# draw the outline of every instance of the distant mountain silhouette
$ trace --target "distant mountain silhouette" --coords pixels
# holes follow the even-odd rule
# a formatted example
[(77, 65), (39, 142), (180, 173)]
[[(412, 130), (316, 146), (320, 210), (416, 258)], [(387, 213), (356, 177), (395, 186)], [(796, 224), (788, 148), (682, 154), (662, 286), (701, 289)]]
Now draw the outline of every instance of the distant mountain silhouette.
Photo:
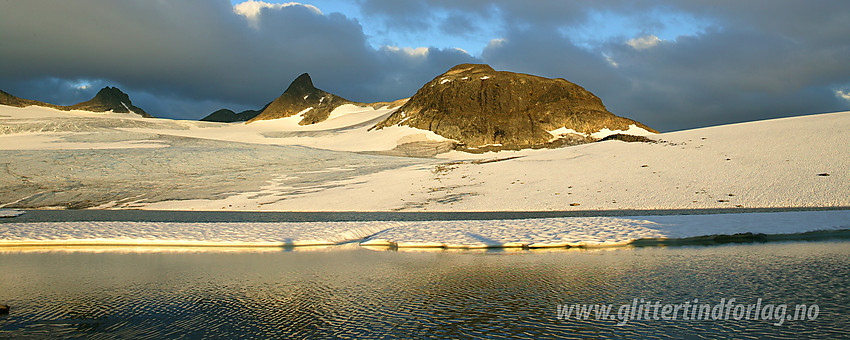
[(581, 133), (590, 134), (605, 128), (612, 130), (628, 130), (632, 124), (651, 132), (656, 131), (637, 121), (617, 116), (609, 112), (598, 97), (581, 87), (563, 79), (551, 79), (526, 74), (496, 71), (486, 64), (460, 64), (424, 85), (416, 94), (389, 117), (374, 127), (378, 129), (398, 125), (432, 131), (444, 137), (456, 140), (462, 143), (459, 148), (475, 148), (494, 145), (502, 149), (516, 149), (545, 146), (556, 141), (556, 137), (548, 132), (561, 128), (571, 129)]
[(259, 110), (247, 110), (237, 113), (231, 110), (227, 109), (221, 109), (216, 111), (201, 119), (201, 121), (220, 122), (239, 122), (248, 121), (252, 119), (258, 115), (272, 103), (269, 103)]
[(232, 122), (247, 121), (257, 116), (261, 111), (253, 110), (247, 110), (237, 113), (231, 110), (227, 109), (220, 109), (201, 119), (201, 121), (220, 122)]

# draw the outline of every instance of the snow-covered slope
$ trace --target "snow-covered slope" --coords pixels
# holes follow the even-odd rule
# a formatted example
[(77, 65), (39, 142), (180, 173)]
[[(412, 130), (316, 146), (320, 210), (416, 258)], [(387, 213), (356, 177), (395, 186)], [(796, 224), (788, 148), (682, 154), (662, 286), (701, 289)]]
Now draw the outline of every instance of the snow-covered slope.
[[(414, 141), (449, 141), (444, 138), (429, 131), (406, 127), (400, 127), (369, 131), (372, 126), (396, 110), (385, 107), (376, 109), (371, 107), (361, 107), (350, 104), (345, 104), (333, 110), (327, 120), (309, 125), (298, 125), (306, 111), (290, 117), (268, 120), (259, 120), (248, 124), (238, 123), (211, 125), (184, 130), (156, 130), (157, 133), (179, 136), (245, 143), (276, 145), (296, 145), (338, 151), (349, 151), (354, 152), (391, 150), (401, 144)], [(155, 131), (148, 129), (128, 129), (128, 131), (145, 132), (150, 133)]]
[[(347, 151), (385, 151), (409, 142), (442, 140), (430, 132), (404, 127), (368, 130), (393, 110), (343, 106), (332, 112), (326, 121), (302, 127), (297, 116), (248, 124), (196, 122), (141, 118), (132, 114), (68, 112), (39, 107), (0, 107), (0, 208), (41, 207), (79, 207), (193, 210), (360, 211), (502, 211), (792, 207), (850, 207), (850, 111), (737, 124), (651, 135), (657, 143), (629, 143), (613, 140), (566, 148), (478, 154), (451, 152), (432, 160), (366, 155)], [(544, 219), (476, 221), (293, 223), (149, 223), (137, 222), (77, 223), (17, 223), (12, 216), (0, 232), (0, 245), (270, 246), (336, 244), (365, 239), (368, 245), (406, 247), (537, 247), (623, 244), (640, 238), (676, 238), (745, 232), (776, 234), (848, 229), (846, 211), (698, 216), (579, 217)], [(300, 147), (309, 146), (342, 151), (325, 151)]]
[[(550, 150), (530, 150), (473, 155), (457, 152), (444, 155), (445, 161), (437, 165), (422, 164), (342, 181), (329, 189), (302, 195), (266, 206), (270, 210), (302, 210), (315, 207), (317, 202), (338, 201), (334, 206), (326, 206), (328, 210), (520, 211), (543, 210), (652, 209), (791, 207), (850, 207), (850, 133), (850, 111), (735, 124), (653, 135), (659, 143), (628, 143), (620, 141), (608, 141)], [(207, 209), (229, 205), (251, 207), (251, 200), (232, 197), (216, 201), (149, 204), (150, 209), (184, 209), (192, 207)], [(339, 199), (345, 197), (370, 199)]]
[[(297, 116), (245, 124), (141, 119), (127, 114), (68, 112), (38, 107), (19, 108), (0, 106), (0, 146), (10, 152), (3, 158), (8, 174), (0, 174), (0, 180), (9, 193), (0, 203), (14, 208), (19, 194), (31, 189), (34, 200), (65, 191), (55, 185), (86, 191), (81, 197), (94, 202), (123, 202), (119, 204), (94, 206), (156, 209), (253, 210), (422, 210), (471, 211), (720, 208), (850, 206), (850, 133), (850, 112), (795, 117), (712, 127), (652, 135), (656, 143), (627, 143), (615, 140), (557, 149), (512, 151), (479, 154), (451, 152), (431, 160), (414, 160), (391, 157), (366, 157), (348, 151), (386, 151), (404, 143), (445, 140), (431, 132), (405, 127), (368, 130), (391, 113), (392, 109), (345, 105), (332, 112), (329, 120), (302, 127)], [(209, 174), (234, 176), (227, 190), (204, 196), (202, 191), (179, 199), (172, 195), (147, 195), (146, 190), (162, 190), (157, 186), (133, 187), (143, 199), (135, 200), (119, 195), (106, 200), (102, 185), (124, 186), (114, 170), (102, 169), (104, 163), (116, 169), (126, 165), (141, 178), (159, 178), (160, 173), (145, 173), (167, 167), (175, 181), (185, 177), (187, 186)], [(139, 150), (115, 160), (115, 153), (55, 153), (39, 155), (49, 163), (39, 163), (25, 150), (72, 150)], [(316, 150), (289, 147), (304, 146), (342, 151), (322, 153), (322, 160), (315, 164)], [(97, 187), (71, 174), (79, 172), (80, 176), (97, 176)], [(166, 161), (169, 157), (180, 157), (180, 162)], [(217, 153), (223, 159), (207, 159)]]
[(369, 131), (372, 126), (395, 110), (384, 107), (378, 109), (347, 104), (334, 109), (327, 120), (315, 124), (298, 125), (306, 111), (291, 117), (247, 123), (223, 123), (188, 121), (178, 121), (166, 119), (144, 119), (131, 113), (72, 111), (68, 112), (42, 107), (17, 108), (0, 105), (0, 149), (12, 150), (17, 149), (37, 150), (41, 149), (120, 148), (139, 148), (160, 147), (161, 143), (148, 139), (143, 141), (127, 139), (109, 143), (99, 142), (62, 142), (61, 138), (74, 134), (82, 135), (107, 129), (125, 131), (139, 134), (151, 134), (266, 145), (296, 145), (338, 151), (384, 151), (393, 149), (400, 144), (418, 141), (449, 141), (429, 131), (406, 127), (399, 127)]
[(120, 128), (181, 129), (209, 123), (176, 121), (172, 120), (145, 118), (132, 112), (118, 113), (110, 111), (102, 112), (93, 112), (76, 110), (64, 111), (51, 108), (35, 106), (19, 108), (0, 105), (0, 150), (62, 150), (85, 149), (116, 149), (157, 148), (166, 146), (162, 141), (137, 134), (120, 132)]
[(557, 137), (569, 134), (574, 134), (586, 137), (591, 137), (597, 140), (616, 134), (625, 134), (637, 136), (648, 136), (655, 135), (656, 133), (648, 131), (632, 123), (627, 130), (612, 130), (605, 128), (589, 134), (587, 133), (583, 133), (564, 127), (554, 130), (548, 132), (557, 138)]
[[(287, 198), (290, 194), (321, 190), (333, 182), (402, 166), (434, 161), (420, 159), (383, 157), (345, 152), (336, 152), (286, 145), (274, 145), (282, 138), (264, 137), (263, 132), (281, 133), (287, 123), (264, 122), (258, 126), (158, 119), (146, 119), (128, 114), (61, 111), (39, 107), (20, 108), (0, 106), (0, 207), (39, 208), (134, 208), (138, 205), (164, 201), (201, 199), (207, 200), (263, 191), (269, 194), (252, 194), (253, 209), (261, 208), (264, 204)], [(323, 140), (322, 135), (338, 133), (301, 131), (312, 135), (307, 140)], [(332, 126), (352, 116), (341, 116), (324, 124)], [(335, 202), (325, 202), (316, 207), (333, 206)], [(361, 140), (353, 139), (352, 144), (357, 145)], [(365, 126), (359, 133), (366, 133)]]

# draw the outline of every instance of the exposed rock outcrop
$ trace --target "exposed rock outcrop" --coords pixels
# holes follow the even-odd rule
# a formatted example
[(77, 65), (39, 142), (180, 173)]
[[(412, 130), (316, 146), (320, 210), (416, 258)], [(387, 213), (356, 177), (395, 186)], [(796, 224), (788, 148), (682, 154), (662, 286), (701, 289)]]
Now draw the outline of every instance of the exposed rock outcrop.
[(599, 140), (600, 141), (617, 140), (631, 143), (635, 142), (650, 143), (657, 143), (657, 141), (643, 136), (639, 136), (624, 134), (617, 133), (612, 135), (607, 136)]
[(611, 130), (628, 130), (631, 124), (651, 132), (656, 131), (634, 120), (617, 116), (607, 111), (601, 100), (590, 92), (579, 86), (563, 79), (551, 79), (525, 74), (497, 71), (487, 65), (471, 64), (460, 64), (424, 85), (413, 97), (385, 120), (374, 127), (378, 129), (396, 125), (404, 125), (434, 132), (442, 136), (461, 142), (460, 148), (479, 148), (516, 149), (546, 146), (557, 142), (557, 137), (547, 132), (562, 128), (571, 129), (579, 133), (588, 134), (607, 128)]

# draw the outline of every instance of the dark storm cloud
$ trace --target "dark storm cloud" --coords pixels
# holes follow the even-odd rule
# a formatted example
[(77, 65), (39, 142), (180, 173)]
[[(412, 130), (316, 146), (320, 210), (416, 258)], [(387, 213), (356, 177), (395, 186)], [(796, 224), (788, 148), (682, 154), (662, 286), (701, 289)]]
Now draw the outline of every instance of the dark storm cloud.
[[(359, 21), (337, 13), (322, 13), (305, 5), (261, 10), (253, 19), (236, 14), (228, 0), (140, 1), (79, 0), (75, 1), (0, 1), (0, 88), (23, 97), (69, 104), (91, 97), (102, 85), (117, 85), (130, 94), (136, 104), (155, 114), (196, 118), (221, 107), (240, 109), (259, 107), (279, 95), (298, 74), (309, 71), (317, 87), (357, 101), (391, 100), (410, 96), (424, 83), (459, 62), (486, 62), (499, 69), (568, 79), (599, 95), (612, 112), (640, 120), (661, 130), (667, 130), (850, 108), (850, 102), (837, 96), (835, 90), (850, 90), (850, 7), (844, 0), (811, 2), (772, 0), (731, 1), (601, 0), (564, 1), (464, 0), (358, 0), (363, 17), (374, 29), (415, 34), (429, 30), (443, 36), (498, 37), (476, 58), (456, 49), (411, 49), (370, 46)], [(706, 23), (698, 31), (673, 39), (629, 45), (626, 41), (666, 29), (669, 14)], [(629, 18), (631, 33), (589, 41), (575, 32), (593, 34), (621, 24), (616, 18)], [(599, 23), (599, 16), (616, 20)]]
[[(104, 86), (111, 85), (100, 80), (71, 80), (49, 77), (44, 77), (12, 82), (8, 86), (0, 87), (0, 89), (13, 94), (21, 94), (26, 93), (39, 94), (38, 100), (59, 105), (70, 105), (91, 99), (98, 90)], [(6, 80), (0, 80), (1, 83)]]
[(610, 96), (609, 102), (623, 112), (634, 112), (635, 115), (666, 129), (759, 119), (797, 114), (832, 111), (848, 108), (848, 104), (835, 96), (835, 86), (850, 82), (850, 70), (845, 61), (850, 52), (848, 45), (833, 47), (816, 48), (770, 32), (727, 28), (722, 30), (710, 31), (696, 37), (684, 37), (675, 42), (662, 43), (654, 47), (640, 50), (621, 45), (610, 48), (609, 53), (620, 66), (616, 69), (634, 85), (630, 91), (601, 94)]
[[(398, 95), (383, 98), (382, 101), (388, 101), (410, 97), (424, 84), (455, 65), (463, 63), (480, 63), (481, 61), (470, 56), (464, 52), (450, 49), (444, 50), (433, 48), (420, 48), (415, 51), (410, 49), (398, 50), (387, 48), (381, 48), (378, 59), (382, 64), (382, 68), (396, 70), (395, 72), (377, 72), (377, 82), (371, 85), (376, 89), (382, 89), (395, 87), (401, 90)], [(423, 54), (423, 49), (428, 52)]]
[(453, 35), (467, 36), (478, 32), (479, 28), (474, 24), (475, 20), (469, 16), (455, 13), (456, 14), (449, 14), (446, 19), (439, 24), (439, 28), (442, 34)]
[[(595, 0), (591, 1), (421, 0), (406, 3), (407, 7), (416, 6), (435, 9), (429, 13), (448, 12), (485, 13), (495, 7), (504, 23), (503, 41), (491, 43), (483, 52), (482, 59), (497, 68), (571, 80), (599, 95), (611, 111), (637, 119), (661, 130), (667, 130), (801, 114), (850, 109), (850, 102), (837, 96), (835, 91), (850, 86), (850, 11), (847, 1), (740, 1), (719, 3), (715, 1), (639, 1)], [(659, 11), (687, 18), (696, 18), (710, 23), (702, 32), (638, 49), (625, 43), (636, 36), (625, 36), (584, 46), (575, 38), (562, 33), (567, 29), (586, 28), (594, 14), (638, 18), (636, 30), (647, 35), (664, 28), (666, 24), (656, 15)], [(401, 22), (406, 15), (429, 21), (427, 12), (410, 13), (383, 0), (363, 0), (363, 8), (375, 17), (393, 16), (393, 20)], [(606, 27), (589, 27), (600, 31)]]
[(97, 79), (96, 85), (106, 84), (119, 86), (133, 97), (137, 105), (156, 114), (197, 118), (228, 103), (238, 108), (258, 107), (278, 96), (298, 74), (309, 71), (318, 87), (354, 100), (373, 101), (408, 97), (421, 84), (458, 62), (469, 62), (472, 58), (452, 50), (431, 49), (424, 57), (412, 58), (402, 50), (376, 50), (369, 46), (358, 22), (337, 13), (323, 14), (302, 5), (262, 10), (258, 17), (250, 18), (236, 14), (228, 1), (189, 0), (183, 1), (34, 1), (0, 1), (0, 58), (0, 88), (20, 96), (68, 104), (91, 97), (100, 88), (74, 89), (69, 85), (80, 79)]

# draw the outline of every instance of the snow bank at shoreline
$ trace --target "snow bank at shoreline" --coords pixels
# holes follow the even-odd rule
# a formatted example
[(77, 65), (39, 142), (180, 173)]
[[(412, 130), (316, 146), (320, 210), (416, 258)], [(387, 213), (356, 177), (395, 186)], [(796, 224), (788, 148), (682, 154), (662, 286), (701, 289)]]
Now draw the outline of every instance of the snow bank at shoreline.
[(5, 209), (0, 209), (0, 218), (7, 218), (16, 217), (21, 215), (25, 213), (24, 211), (13, 210)]
[(818, 231), (837, 231), (850, 230), (850, 210), (788, 212), (702, 215), (637, 216), (629, 217), (576, 217), (496, 220), (312, 222), (256, 223), (114, 222), (60, 222), (6, 223), (0, 224), (0, 247), (95, 246), (186, 247), (285, 247), (331, 245), (358, 242), (363, 246), (385, 248), (549, 248), (622, 246), (643, 239), (663, 240), (746, 233), (773, 235), (794, 234)]
[(363, 245), (379, 245), (401, 247), (487, 248), (496, 247), (524, 247), (535, 248), (558, 247), (589, 247), (626, 245), (639, 239), (683, 239), (703, 236), (730, 235), (745, 233), (775, 235), (850, 229), (850, 210), (822, 212), (795, 212), (695, 215), (642, 216), (626, 217), (586, 217), (477, 221), (464, 221), (460, 224), (453, 221), (442, 221), (410, 223), (383, 231), (369, 238)]
[(131, 246), (228, 246), (275, 247), (330, 245), (339, 244), (359, 240), (394, 226), (396, 222), (376, 222), (358, 223), (336, 222), (284, 223), (212, 223), (156, 222), (36, 222), (32, 223), (5, 223), (0, 225), (0, 246), (68, 246), (72, 245), (91, 246), (101, 245), (106, 246), (126, 245)]

